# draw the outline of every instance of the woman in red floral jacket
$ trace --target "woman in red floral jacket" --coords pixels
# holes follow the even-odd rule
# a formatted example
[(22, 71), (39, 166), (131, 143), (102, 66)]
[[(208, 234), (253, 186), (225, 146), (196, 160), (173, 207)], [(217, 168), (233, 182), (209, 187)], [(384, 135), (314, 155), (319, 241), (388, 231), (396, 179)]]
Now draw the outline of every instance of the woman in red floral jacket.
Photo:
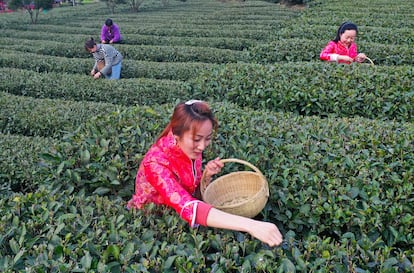
[(336, 39), (330, 41), (325, 47), (320, 54), (320, 60), (349, 64), (353, 62), (363, 62), (367, 56), (363, 53), (358, 53), (357, 48), (355, 41), (358, 31), (357, 26), (350, 22), (345, 22), (341, 24), (337, 31)]
[[(210, 205), (193, 197), (196, 189), (200, 183), (202, 172), (202, 152), (210, 144), (212, 136), (218, 125), (217, 121), (206, 102), (195, 100), (191, 100), (184, 103), (179, 103), (175, 108), (170, 122), (149, 150), (141, 163), (136, 177), (135, 188), (135, 193), (128, 203), (127, 208), (142, 208), (145, 204), (154, 203), (171, 207), (186, 221), (193, 227), (199, 225), (247, 232), (254, 237), (271, 246), (279, 245), (282, 241), (282, 235), (275, 224), (256, 220), (227, 213), (214, 208)], [(207, 181), (211, 180), (212, 176), (220, 172), (224, 164), (217, 158), (208, 162), (205, 167)]]

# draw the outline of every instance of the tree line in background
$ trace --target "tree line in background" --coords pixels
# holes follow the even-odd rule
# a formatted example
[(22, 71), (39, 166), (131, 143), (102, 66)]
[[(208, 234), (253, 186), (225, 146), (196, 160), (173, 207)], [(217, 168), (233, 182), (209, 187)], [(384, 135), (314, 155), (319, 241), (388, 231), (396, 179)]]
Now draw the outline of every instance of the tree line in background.
[[(39, 14), (44, 10), (48, 10), (54, 7), (59, 6), (64, 2), (68, 2), (69, 4), (74, 6), (82, 2), (82, 0), (16, 0), (12, 0), (8, 1), (0, 1), (0, 12), (13, 11), (20, 9), (26, 10), (29, 15), (32, 24), (36, 24), (38, 20)], [(115, 8), (120, 4), (128, 4), (132, 12), (138, 12), (140, 7), (145, 0), (100, 0), (106, 3), (107, 7), (108, 7), (113, 15), (115, 12)], [(311, 0), (265, 0), (265, 2), (286, 4), (287, 5), (300, 5), (305, 4)], [(169, 0), (160, 0), (162, 7), (168, 6)], [(233, 1), (244, 2), (249, 0), (217, 0), (223, 2)], [(178, 1), (185, 2), (188, 0), (175, 0)]]

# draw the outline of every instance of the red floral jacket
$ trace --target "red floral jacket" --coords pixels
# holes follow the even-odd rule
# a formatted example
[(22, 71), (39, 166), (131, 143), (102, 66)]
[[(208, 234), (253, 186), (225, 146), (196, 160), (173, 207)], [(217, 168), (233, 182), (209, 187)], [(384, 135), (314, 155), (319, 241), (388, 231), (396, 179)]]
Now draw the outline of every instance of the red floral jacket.
[[(336, 61), (336, 56), (339, 55), (346, 55), (352, 58), (354, 58), (358, 55), (357, 46), (355, 43), (352, 43), (349, 48), (345, 46), (340, 42), (338, 42), (330, 41), (321, 52), (320, 55), (320, 59), (324, 61)], [(340, 60), (339, 63), (351, 63), (344, 61)]]
[(161, 138), (150, 148), (140, 165), (136, 178), (135, 187), (135, 193), (127, 205), (128, 208), (141, 208), (148, 203), (162, 204), (174, 208), (179, 215), (192, 226), (195, 225), (197, 206), (198, 200), (192, 195), (200, 182), (202, 174), (202, 158), (201, 156), (195, 160), (191, 160), (181, 149), (176, 143), (175, 139), (171, 131), (168, 135)]

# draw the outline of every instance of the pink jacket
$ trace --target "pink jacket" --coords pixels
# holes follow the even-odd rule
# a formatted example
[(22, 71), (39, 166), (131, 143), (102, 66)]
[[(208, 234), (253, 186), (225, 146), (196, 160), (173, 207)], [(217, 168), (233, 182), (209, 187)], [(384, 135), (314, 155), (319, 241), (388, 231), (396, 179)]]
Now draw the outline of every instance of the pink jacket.
[[(174, 208), (179, 215), (192, 226), (196, 225), (197, 211), (197, 207), (201, 202), (192, 196), (200, 182), (202, 174), (202, 156), (193, 161), (186, 155), (176, 143), (172, 131), (168, 135), (161, 138), (150, 148), (141, 163), (136, 176), (135, 189), (135, 193), (127, 205), (128, 208), (141, 208), (148, 203), (162, 204)], [(202, 204), (204, 208), (206, 204)]]
[[(352, 58), (354, 58), (358, 55), (357, 46), (355, 43), (352, 43), (350, 47), (348, 48), (345, 46), (340, 42), (338, 42), (330, 41), (325, 47), (320, 54), (320, 59), (324, 61), (336, 61), (336, 56), (339, 55), (346, 55)], [(347, 63), (349, 64), (351, 62), (341, 61), (343, 60), (337, 62), (342, 63)]]

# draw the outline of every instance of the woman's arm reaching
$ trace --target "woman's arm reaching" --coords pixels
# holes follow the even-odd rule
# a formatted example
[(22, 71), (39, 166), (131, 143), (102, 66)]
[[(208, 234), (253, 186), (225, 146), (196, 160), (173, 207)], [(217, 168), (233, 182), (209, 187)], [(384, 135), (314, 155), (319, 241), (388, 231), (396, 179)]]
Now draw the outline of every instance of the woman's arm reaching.
[(207, 217), (207, 226), (212, 227), (238, 231), (245, 232), (249, 233), (250, 235), (272, 247), (275, 246), (280, 245), (283, 239), (283, 237), (276, 225), (272, 223), (260, 221), (236, 215), (230, 214), (214, 208), (212, 208), (209, 213)]

